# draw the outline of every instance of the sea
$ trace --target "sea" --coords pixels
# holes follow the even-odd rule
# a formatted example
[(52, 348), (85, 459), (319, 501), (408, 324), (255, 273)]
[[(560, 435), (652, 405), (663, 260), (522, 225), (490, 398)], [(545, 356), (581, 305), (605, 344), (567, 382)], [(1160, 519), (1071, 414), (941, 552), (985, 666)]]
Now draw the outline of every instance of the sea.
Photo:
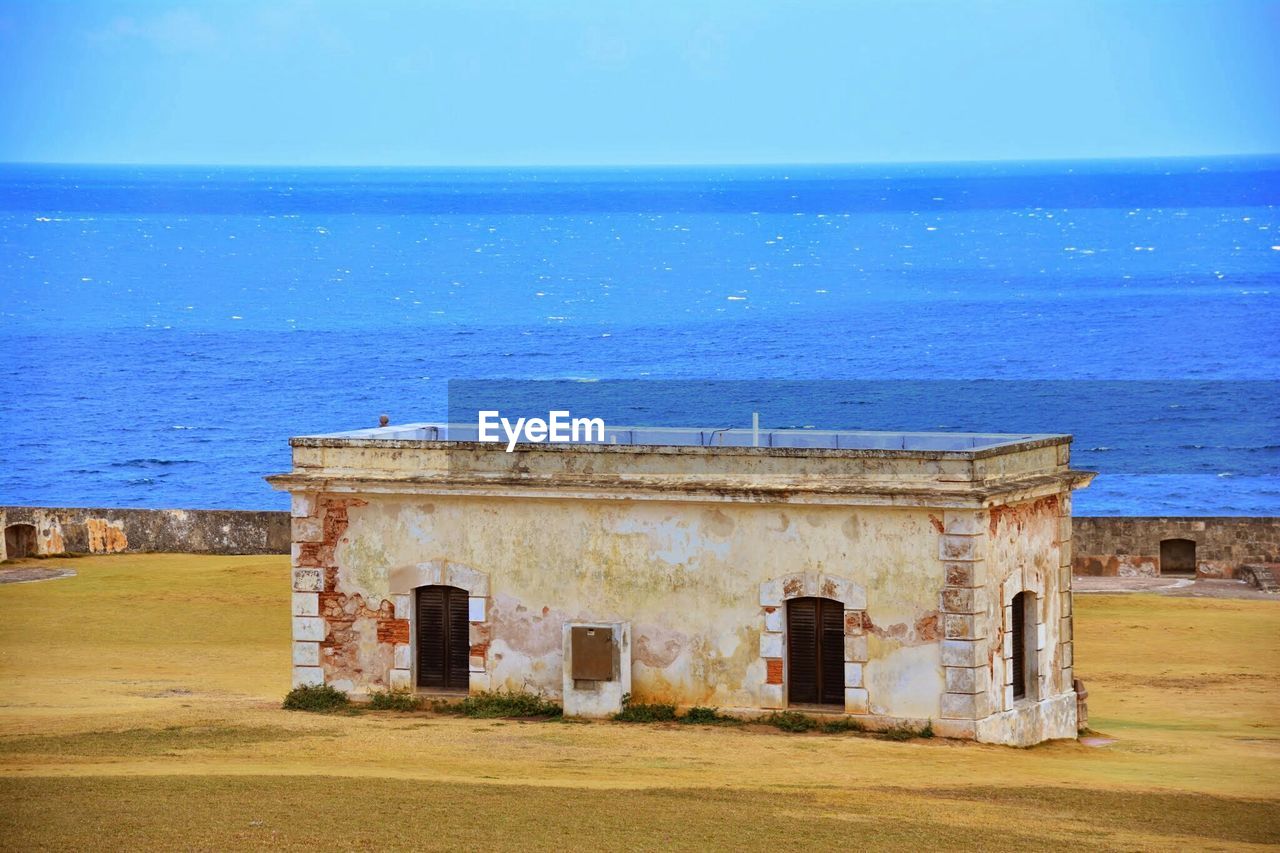
[[(652, 425), (746, 427), (757, 412), (763, 427), (1073, 433), (1075, 466), (1099, 472), (1074, 503), (1080, 515), (1280, 516), (1280, 157), (954, 165), (466, 169), (251, 168), (0, 165), (0, 505), (272, 509), (288, 505), (262, 478), (290, 467), (289, 436), (373, 427), (383, 413), (394, 423), (460, 419), (452, 387), (481, 379), (621, 388), (625, 401), (612, 415)], [(503, 408), (501, 382), (488, 404)]]

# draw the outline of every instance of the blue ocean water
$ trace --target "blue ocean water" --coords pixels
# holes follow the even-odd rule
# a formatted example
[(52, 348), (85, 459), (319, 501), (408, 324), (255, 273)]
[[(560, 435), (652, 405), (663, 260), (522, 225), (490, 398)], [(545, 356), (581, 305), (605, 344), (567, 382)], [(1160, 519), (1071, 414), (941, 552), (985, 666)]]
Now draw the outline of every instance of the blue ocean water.
[[(260, 478), (289, 467), (289, 435), (370, 426), (386, 411), (395, 423), (445, 418), (449, 379), (982, 380), (1067, 380), (1036, 392), (1075, 403), (1045, 408), (1021, 392), (950, 407), (914, 393), (882, 395), (875, 409), (755, 401), (767, 426), (1076, 432), (1076, 463), (1102, 473), (1075, 501), (1080, 514), (1280, 515), (1280, 215), (1280, 158), (905, 167), (808, 167), (593, 170), (336, 170), (0, 166), (0, 504), (273, 508), (286, 505)], [(708, 401), (664, 398), (654, 421), (696, 420)]]

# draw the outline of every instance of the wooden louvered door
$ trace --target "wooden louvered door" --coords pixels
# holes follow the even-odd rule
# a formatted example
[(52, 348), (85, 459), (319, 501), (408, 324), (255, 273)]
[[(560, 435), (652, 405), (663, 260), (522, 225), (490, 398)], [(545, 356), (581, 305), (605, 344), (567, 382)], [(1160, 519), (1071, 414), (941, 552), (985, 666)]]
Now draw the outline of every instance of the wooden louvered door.
[(831, 599), (815, 598), (799, 598), (787, 601), (788, 699), (790, 704), (815, 704), (844, 706), (844, 616), (842, 603)]
[(417, 665), (417, 685), (419, 689), (452, 690), (467, 691), (469, 684), (469, 636), (468, 595), (465, 590), (446, 586), (430, 586), (417, 589), (416, 613)]

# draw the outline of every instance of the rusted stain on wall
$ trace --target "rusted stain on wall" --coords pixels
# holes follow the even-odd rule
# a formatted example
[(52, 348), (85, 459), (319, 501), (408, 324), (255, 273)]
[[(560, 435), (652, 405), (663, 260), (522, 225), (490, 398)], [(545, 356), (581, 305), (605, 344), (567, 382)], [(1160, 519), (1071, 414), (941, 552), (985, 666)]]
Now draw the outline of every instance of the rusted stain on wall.
[(90, 553), (115, 553), (127, 550), (128, 546), (128, 540), (121, 521), (112, 521), (102, 518), (87, 518), (85, 522), (88, 538), (88, 545)]

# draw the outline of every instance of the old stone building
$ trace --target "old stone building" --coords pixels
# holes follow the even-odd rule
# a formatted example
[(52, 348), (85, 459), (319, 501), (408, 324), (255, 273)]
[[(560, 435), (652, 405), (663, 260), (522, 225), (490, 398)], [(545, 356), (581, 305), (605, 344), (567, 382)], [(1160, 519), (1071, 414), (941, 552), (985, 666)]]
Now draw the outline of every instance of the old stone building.
[(1069, 467), (1070, 436), (716, 431), (610, 428), (606, 443), (502, 445), (476, 442), (476, 428), (412, 425), (292, 439), (294, 469), (269, 481), (292, 494), (294, 684), (327, 683), (358, 695), (394, 687), (439, 694), (501, 689), (539, 691), (585, 713), (601, 712), (599, 686), (620, 682), (639, 701), (711, 706), (750, 715), (785, 708), (854, 716), (870, 728), (931, 723), (940, 735), (1019, 745), (1076, 735), (1076, 701), (1072, 679), (1071, 492), (1093, 476)]

